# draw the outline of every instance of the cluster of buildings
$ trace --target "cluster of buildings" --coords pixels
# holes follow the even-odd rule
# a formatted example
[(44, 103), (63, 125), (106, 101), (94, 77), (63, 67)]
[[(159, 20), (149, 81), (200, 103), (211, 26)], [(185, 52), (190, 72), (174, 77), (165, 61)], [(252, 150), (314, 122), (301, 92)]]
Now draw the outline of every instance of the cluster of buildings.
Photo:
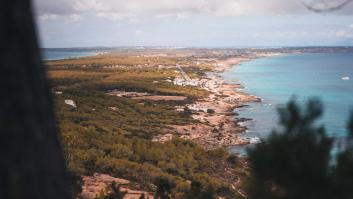
[(197, 80), (196, 79), (187, 81), (183, 78), (175, 78), (173, 82), (174, 85), (183, 86), (199, 86), (199, 81)]
[(217, 89), (221, 83), (221, 82), (218, 81), (214, 79), (194, 79), (186, 80), (183, 78), (175, 78), (173, 82), (174, 85), (183, 86), (196, 86), (209, 91), (215, 91), (215, 89)]

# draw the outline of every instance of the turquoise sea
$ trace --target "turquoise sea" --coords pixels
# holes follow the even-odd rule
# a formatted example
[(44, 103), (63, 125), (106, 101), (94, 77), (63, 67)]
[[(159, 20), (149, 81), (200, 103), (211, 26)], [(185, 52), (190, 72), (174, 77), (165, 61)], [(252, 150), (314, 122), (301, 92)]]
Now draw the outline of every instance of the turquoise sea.
[(88, 56), (92, 56), (98, 54), (98, 51), (94, 49), (90, 49), (72, 48), (52, 48), (48, 49), (42, 49), (42, 56), (44, 60), (56, 60), (72, 58), (76, 58)]
[[(353, 53), (307, 53), (303, 54), (289, 54), (271, 57), (261, 58), (246, 62), (234, 67), (223, 74), (224, 78), (228, 81), (240, 83), (245, 87), (244, 91), (250, 94), (255, 95), (263, 99), (262, 103), (249, 103), (247, 107), (236, 110), (240, 117), (253, 119), (244, 124), (249, 128), (248, 132), (243, 136), (265, 138), (277, 124), (277, 108), (284, 105), (294, 96), (302, 104), (312, 97), (317, 97), (321, 99), (325, 108), (325, 114), (318, 124), (324, 124), (327, 130), (328, 135), (336, 137), (341, 137), (346, 135), (346, 126), (350, 111), (353, 110)], [(239, 148), (232, 149), (236, 152)]]

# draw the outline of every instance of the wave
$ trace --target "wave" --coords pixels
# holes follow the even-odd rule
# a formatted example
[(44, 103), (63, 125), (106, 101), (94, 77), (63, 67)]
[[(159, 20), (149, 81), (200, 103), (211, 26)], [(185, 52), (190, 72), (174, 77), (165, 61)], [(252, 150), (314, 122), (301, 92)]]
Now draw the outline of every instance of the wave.
[(249, 141), (250, 144), (257, 144), (262, 142), (261, 138), (260, 138), (256, 136), (254, 137), (245, 137), (244, 139), (248, 141)]

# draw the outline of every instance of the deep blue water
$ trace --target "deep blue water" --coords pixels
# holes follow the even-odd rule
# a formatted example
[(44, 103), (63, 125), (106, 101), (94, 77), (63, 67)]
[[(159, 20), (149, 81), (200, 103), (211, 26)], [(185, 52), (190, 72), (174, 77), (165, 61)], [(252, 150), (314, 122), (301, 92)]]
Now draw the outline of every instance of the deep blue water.
[(76, 58), (95, 55), (97, 54), (97, 52), (96, 50), (88, 49), (71, 48), (65, 49), (57, 49), (51, 48), (53, 49), (42, 49), (42, 56), (44, 60), (56, 60), (72, 58)]
[[(328, 135), (337, 137), (346, 136), (346, 125), (349, 115), (350, 110), (353, 110), (353, 53), (319, 53), (315, 54), (294, 54), (263, 58), (258, 59), (244, 63), (231, 69), (223, 74), (226, 80), (240, 83), (245, 87), (244, 91), (262, 98), (264, 102), (258, 103), (250, 103), (248, 107), (242, 108), (236, 111), (241, 117), (254, 119), (246, 123), (250, 131), (244, 136), (255, 136), (265, 138), (276, 125), (278, 120), (277, 113), (277, 107), (282, 106), (287, 102), (295, 95), (298, 101), (302, 104), (312, 97), (319, 97), (323, 103), (325, 110), (324, 117), (318, 122), (325, 125)], [(349, 80), (344, 80), (343, 77), (349, 77)]]

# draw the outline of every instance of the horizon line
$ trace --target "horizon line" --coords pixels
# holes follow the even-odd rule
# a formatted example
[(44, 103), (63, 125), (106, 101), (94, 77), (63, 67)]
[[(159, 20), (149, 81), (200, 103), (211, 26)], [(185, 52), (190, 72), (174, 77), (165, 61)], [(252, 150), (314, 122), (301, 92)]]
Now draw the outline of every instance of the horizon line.
[(40, 49), (92, 49), (103, 48), (108, 49), (129, 48), (165, 48), (186, 49), (208, 49), (206, 48), (213, 49), (240, 49), (259, 48), (353, 48), (353, 45), (291, 45), (275, 46), (277, 45), (271, 46), (260, 46), (208, 46), (181, 46), (165, 45), (159, 46), (161, 45), (135, 45), (137, 46), (130, 45), (132, 46), (126, 45), (128, 46), (83, 46), (61, 47), (40, 47)]

